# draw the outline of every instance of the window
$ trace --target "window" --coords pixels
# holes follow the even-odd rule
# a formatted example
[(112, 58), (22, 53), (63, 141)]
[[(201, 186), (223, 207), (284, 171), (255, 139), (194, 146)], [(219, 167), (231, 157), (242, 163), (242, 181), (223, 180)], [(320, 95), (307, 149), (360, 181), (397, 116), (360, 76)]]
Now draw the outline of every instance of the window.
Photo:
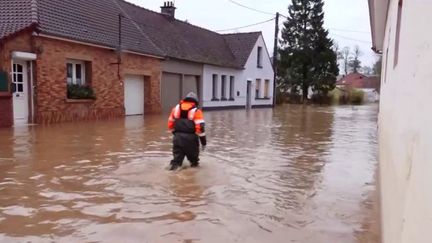
[(269, 92), (270, 80), (265, 80), (264, 93), (264, 98), (269, 98)]
[(234, 86), (235, 82), (235, 78), (234, 76), (230, 76), (230, 100), (234, 100), (234, 94), (235, 86), (234, 88), (235, 84)]
[(221, 78), (221, 96), (222, 100), (227, 100), (226, 91), (226, 86), (227, 88), (226, 83), (226, 75), (222, 75)]
[(67, 60), (67, 83), (69, 84), (73, 84), (82, 86), (86, 84), (85, 73), (85, 66), (86, 66), (84, 61), (72, 60)]
[(396, 28), (395, 46), (394, 63), (394, 67), (396, 67), (398, 63), (399, 53), (400, 34), (401, 25), (402, 11), (403, 4), (403, 0), (399, 0), (398, 5), (397, 25)]
[(258, 68), (262, 68), (262, 47), (259, 46), (257, 52), (257, 66)]
[(255, 97), (256, 99), (260, 98), (260, 93), (261, 79), (256, 79), (256, 85), (255, 89), (256, 87), (255, 93)]
[(217, 96), (218, 82), (218, 76), (217, 74), (213, 74), (212, 81), (212, 100), (217, 100)]

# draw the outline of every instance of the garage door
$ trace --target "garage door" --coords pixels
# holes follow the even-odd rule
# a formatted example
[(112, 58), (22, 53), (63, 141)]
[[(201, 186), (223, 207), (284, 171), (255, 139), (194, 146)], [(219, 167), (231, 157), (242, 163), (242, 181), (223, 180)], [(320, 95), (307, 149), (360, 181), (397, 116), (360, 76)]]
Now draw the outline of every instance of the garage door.
[(193, 92), (198, 95), (198, 85), (197, 76), (185, 75), (184, 78), (182, 90), (182, 97), (185, 97), (189, 92)]
[(140, 115), (144, 114), (144, 80), (143, 76), (130, 75), (126, 75), (124, 86), (125, 108), (125, 115)]
[(167, 73), (164, 72), (162, 75), (161, 93), (162, 107), (164, 112), (170, 111), (174, 105), (178, 104), (178, 103), (181, 98), (180, 99), (181, 79), (181, 75), (177, 74)]

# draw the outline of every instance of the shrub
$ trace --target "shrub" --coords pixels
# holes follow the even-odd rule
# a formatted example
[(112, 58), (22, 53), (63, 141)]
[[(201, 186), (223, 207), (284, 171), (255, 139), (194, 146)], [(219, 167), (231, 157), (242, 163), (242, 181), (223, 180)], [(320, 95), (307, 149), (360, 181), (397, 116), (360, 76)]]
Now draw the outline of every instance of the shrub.
[(364, 92), (361, 90), (355, 89), (351, 89), (349, 92), (349, 100), (351, 104), (358, 105), (362, 104), (364, 100)]
[(326, 104), (328, 105), (332, 103), (332, 96), (329, 94), (327, 95), (319, 93), (314, 93), (311, 98), (312, 103), (319, 104)]
[(67, 98), (72, 99), (95, 99), (95, 97), (94, 92), (92, 88), (88, 86), (84, 86), (73, 84), (68, 84), (67, 89)]

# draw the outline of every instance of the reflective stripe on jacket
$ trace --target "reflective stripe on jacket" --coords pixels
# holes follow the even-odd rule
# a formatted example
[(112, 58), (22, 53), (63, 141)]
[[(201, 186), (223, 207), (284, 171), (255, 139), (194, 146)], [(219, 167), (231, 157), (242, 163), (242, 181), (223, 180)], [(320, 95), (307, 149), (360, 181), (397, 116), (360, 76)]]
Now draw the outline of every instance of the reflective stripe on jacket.
[(196, 107), (195, 103), (186, 101), (181, 101), (177, 106), (173, 108), (169, 117), (168, 122), (168, 129), (173, 132), (191, 133), (195, 133), (199, 136), (205, 136), (205, 123), (202, 111)]

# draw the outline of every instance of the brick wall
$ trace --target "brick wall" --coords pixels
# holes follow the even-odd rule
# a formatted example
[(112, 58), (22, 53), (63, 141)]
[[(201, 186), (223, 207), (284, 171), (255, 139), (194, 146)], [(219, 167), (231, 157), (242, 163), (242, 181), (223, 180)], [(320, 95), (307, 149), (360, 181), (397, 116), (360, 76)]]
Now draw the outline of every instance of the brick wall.
[[(17, 51), (30, 52), (32, 49), (32, 40), (30, 32), (27, 32), (20, 34), (15, 37), (0, 44), (0, 70), (3, 70), (10, 74), (11, 72), (11, 51)], [(12, 101), (12, 97), (9, 92), (4, 93), (0, 92), (0, 127), (9, 127), (13, 125), (13, 116)], [(9, 74), (9, 82), (11, 82), (12, 78)]]
[[(161, 64), (160, 60), (152, 58), (146, 58), (142, 56), (131, 54), (124, 54), (122, 57), (122, 73), (126, 75), (127, 74), (132, 74), (143, 75), (145, 81), (144, 85), (145, 95), (144, 94), (145, 99), (144, 110), (146, 114), (160, 113), (162, 109), (161, 106), (161, 94), (160, 90), (161, 70)], [(147, 67), (149, 68), (142, 68)]]
[[(68, 42), (46, 38), (38, 37), (35, 41), (36, 49), (40, 50), (36, 64), (36, 71), (37, 75), (36, 79), (36, 104), (37, 108), (36, 115), (36, 119), (37, 123), (51, 123), (80, 120), (105, 119), (124, 116), (124, 93), (122, 80), (126, 74), (145, 74), (150, 83), (151, 95), (152, 99), (146, 102), (147, 110), (153, 113), (160, 112), (160, 94), (159, 90), (160, 84), (161, 63), (159, 59), (139, 55), (129, 54), (122, 55), (123, 63), (120, 67), (120, 78), (119, 76), (117, 62), (117, 55), (111, 50)], [(66, 59), (73, 59), (91, 62), (91, 85), (95, 92), (96, 100), (88, 103), (71, 103), (66, 100), (67, 87), (66, 76)]]
[(4, 96), (0, 95), (0, 127), (9, 127), (13, 125), (13, 120), (12, 115), (13, 117), (12, 108), (12, 100), (10, 96)]

